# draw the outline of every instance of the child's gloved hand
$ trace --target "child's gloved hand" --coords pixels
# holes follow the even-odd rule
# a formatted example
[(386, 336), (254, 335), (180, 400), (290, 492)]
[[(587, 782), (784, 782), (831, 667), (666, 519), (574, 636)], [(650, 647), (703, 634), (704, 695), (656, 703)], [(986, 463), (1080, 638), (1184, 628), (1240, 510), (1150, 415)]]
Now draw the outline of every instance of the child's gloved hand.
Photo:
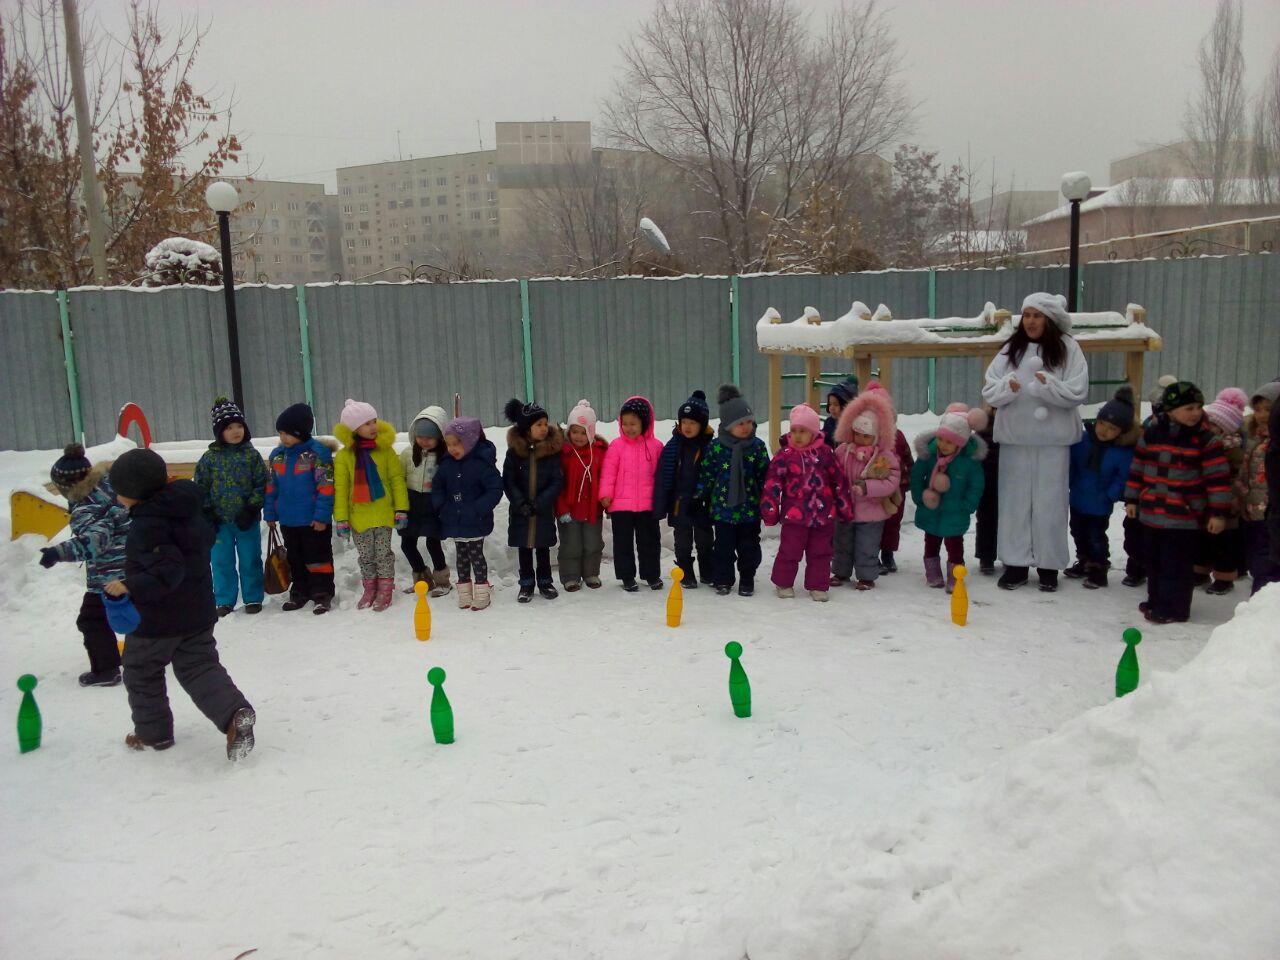
[(53, 567), (58, 561), (56, 549), (47, 547), (39, 549), (41, 556), (39, 562), (42, 567), (48, 569)]
[(533, 503), (526, 501), (518, 506), (516, 512), (520, 515), (526, 517), (532, 517), (536, 512)]
[(346, 521), (337, 521), (334, 526), (334, 532), (339, 538), (346, 539), (350, 534), (350, 524)]
[(567, 512), (559, 516), (558, 520), (562, 523), (567, 524), (572, 522), (573, 518), (571, 513)]
[(234, 520), (235, 526), (242, 531), (246, 531), (258, 523), (260, 515), (260, 510), (254, 506), (245, 505), (237, 514)]
[(394, 517), (394, 527), (396, 531), (402, 531), (407, 528), (409, 518), (407, 512), (403, 511), (396, 511)]

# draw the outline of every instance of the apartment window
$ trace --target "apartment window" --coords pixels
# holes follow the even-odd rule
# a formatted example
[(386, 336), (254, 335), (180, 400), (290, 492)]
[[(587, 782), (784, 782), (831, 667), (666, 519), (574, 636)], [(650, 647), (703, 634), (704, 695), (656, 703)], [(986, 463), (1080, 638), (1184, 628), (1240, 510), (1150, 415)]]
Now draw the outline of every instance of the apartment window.
[(442, 242), (448, 240), (449, 236), (448, 231), (441, 231), (439, 234), (439, 238)]
[(488, 212), (488, 220), (492, 222), (497, 222), (499, 218), (499, 212), (495, 209), (490, 209)]
[(354, 228), (354, 223), (350, 221), (346, 221), (343, 225), (344, 231), (352, 231)]
[(391, 219), (388, 224), (389, 229), (398, 229), (399, 224), (398, 220)]
[(496, 191), (487, 191), (487, 202), (493, 203), (497, 201), (497, 196)]
[(357, 186), (357, 194), (363, 194), (367, 193), (367, 184), (361, 184)]
[(366, 220), (359, 222), (359, 228), (361, 231), (365, 231), (369, 230), (370, 226), (370, 222)]
[(488, 232), (489, 236), (493, 238), (499, 237), (500, 233), (499, 228), (490, 228)]
[(371, 239), (366, 237), (367, 238), (361, 238), (360, 243), (361, 247), (367, 248), (372, 245)]
[(491, 170), (486, 172), (485, 179), (487, 183), (491, 183), (495, 182), (495, 172)]
[(413, 187), (413, 181), (410, 179), (401, 182), (400, 187), (401, 191), (410, 191)]
[(372, 255), (364, 255), (362, 259), (364, 265), (372, 265)]
[(353, 204), (342, 204), (342, 212), (349, 215), (353, 213)]
[(280, 254), (275, 254), (273, 257), (273, 263), (277, 264), (281, 264), (283, 261), (283, 256)]
[(387, 205), (388, 209), (393, 210), (397, 208), (397, 202), (394, 200), (388, 200)]
[(352, 190), (350, 186), (343, 186), (340, 192), (342, 196), (349, 196), (352, 194)]
[(346, 262), (348, 266), (354, 267), (357, 263), (357, 257), (349, 257)]
[(447, 177), (443, 176), (438, 176), (436, 179), (436, 186), (447, 186)]
[(350, 238), (346, 240), (346, 245), (347, 249), (354, 249), (356, 244), (354, 238)]
[(392, 257), (393, 261), (398, 263), (401, 262), (401, 254), (395, 253)]
[(477, 184), (479, 180), (478, 174), (469, 174), (467, 180), (468, 184), (471, 185)]
[(448, 200), (447, 195), (437, 195), (436, 202), (438, 206), (443, 206), (447, 204)]
[(400, 236), (393, 236), (390, 241), (392, 246), (400, 246)]
[(359, 204), (359, 213), (369, 213), (369, 204), (366, 202)]
[(418, 183), (419, 188), (426, 188), (430, 186), (429, 178), (419, 178)]
[(280, 236), (274, 236), (271, 238), (273, 246), (280, 246)]
[(424, 225), (428, 225), (432, 224), (433, 220), (432, 221), (432, 216), (428, 214), (422, 218), (422, 222)]
[(313, 253), (309, 255), (310, 262), (315, 263), (323, 263), (326, 259), (326, 255), (324, 254)]
[(300, 208), (300, 204), (296, 201), (289, 201), (287, 207), (288, 211), (298, 211)]
[(446, 213), (439, 213), (438, 216), (438, 222), (442, 224), (449, 222), (449, 215)]
[(414, 207), (414, 202), (413, 198), (405, 198), (401, 203), (401, 208), (410, 208)]
[(470, 219), (478, 222), (481, 218), (481, 211), (477, 210), (470, 211)]
[(428, 241), (432, 240), (433, 232), (429, 230), (424, 232), (423, 237), (424, 241)]
[(479, 203), (480, 195), (478, 191), (472, 191), (468, 193), (468, 203)]
[(270, 208), (273, 212), (279, 210), (279, 202), (272, 202)]
[(262, 245), (262, 237), (259, 235), (255, 235), (252, 239), (253, 245)]
[(291, 261), (296, 264), (300, 264), (304, 261), (301, 254), (295, 254), (291, 256)]
[(280, 229), (280, 220), (277, 218), (271, 218), (271, 229), (276, 230)]
[(293, 247), (297, 247), (301, 245), (301, 239), (295, 236), (289, 238), (289, 245)]
[(302, 221), (299, 219), (290, 219), (288, 222), (288, 228), (292, 230), (298, 230), (302, 229)]

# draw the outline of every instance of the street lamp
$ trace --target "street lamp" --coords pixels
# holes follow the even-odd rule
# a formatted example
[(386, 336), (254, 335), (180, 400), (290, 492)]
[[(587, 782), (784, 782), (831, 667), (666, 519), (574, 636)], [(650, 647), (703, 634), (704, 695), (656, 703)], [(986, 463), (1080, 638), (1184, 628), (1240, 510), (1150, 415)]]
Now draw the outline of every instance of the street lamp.
[(1067, 307), (1068, 312), (1074, 312), (1077, 307), (1077, 302), (1079, 267), (1079, 243), (1080, 203), (1088, 197), (1091, 187), (1090, 177), (1083, 170), (1063, 174), (1061, 181), (1061, 192), (1070, 204), (1069, 274), (1068, 278)]
[(217, 181), (209, 185), (205, 194), (206, 203), (217, 215), (219, 227), (228, 342), (231, 366), (233, 399), (239, 408), (244, 409), (237, 319), (236, 315), (229, 220), (230, 213), (237, 207), (239, 198), (234, 186), (224, 181)]

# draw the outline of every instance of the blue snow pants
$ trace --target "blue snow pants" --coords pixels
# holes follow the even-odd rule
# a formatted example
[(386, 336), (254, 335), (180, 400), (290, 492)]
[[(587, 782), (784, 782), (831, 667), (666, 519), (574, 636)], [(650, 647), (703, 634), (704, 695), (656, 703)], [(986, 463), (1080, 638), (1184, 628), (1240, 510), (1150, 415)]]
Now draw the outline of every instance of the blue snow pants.
[(231, 523), (224, 523), (218, 527), (216, 540), (211, 551), (211, 563), (216, 606), (235, 606), (238, 593), (242, 594), (245, 603), (262, 603), (264, 596), (263, 565), (260, 524), (255, 522), (246, 532), (241, 530)]

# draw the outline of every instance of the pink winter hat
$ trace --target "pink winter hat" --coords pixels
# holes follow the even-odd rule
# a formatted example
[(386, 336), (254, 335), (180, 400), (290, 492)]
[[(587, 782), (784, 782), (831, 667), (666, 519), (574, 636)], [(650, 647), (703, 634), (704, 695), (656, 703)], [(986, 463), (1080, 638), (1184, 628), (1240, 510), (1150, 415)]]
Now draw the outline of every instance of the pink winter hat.
[(344, 407), (340, 415), (340, 423), (353, 431), (368, 421), (377, 419), (377, 413), (374, 407), (367, 403), (354, 400), (349, 398), (345, 402)]
[(979, 408), (970, 408), (964, 403), (953, 403), (948, 406), (941, 418), (936, 433), (938, 437), (952, 442), (962, 447), (968, 442), (973, 431), (984, 429), (988, 420), (986, 413)]
[(817, 412), (806, 404), (801, 404), (790, 410), (789, 421), (792, 428), (798, 427), (809, 431), (815, 434), (821, 434), (821, 423)]
[(1214, 424), (1227, 433), (1239, 432), (1243, 424), (1244, 412), (1248, 402), (1248, 398), (1241, 388), (1230, 387), (1221, 390), (1214, 400), (1204, 406), (1204, 414)]
[(596, 437), (597, 415), (588, 400), (581, 398), (568, 414), (567, 427), (580, 426), (585, 429), (590, 442), (594, 443)]

